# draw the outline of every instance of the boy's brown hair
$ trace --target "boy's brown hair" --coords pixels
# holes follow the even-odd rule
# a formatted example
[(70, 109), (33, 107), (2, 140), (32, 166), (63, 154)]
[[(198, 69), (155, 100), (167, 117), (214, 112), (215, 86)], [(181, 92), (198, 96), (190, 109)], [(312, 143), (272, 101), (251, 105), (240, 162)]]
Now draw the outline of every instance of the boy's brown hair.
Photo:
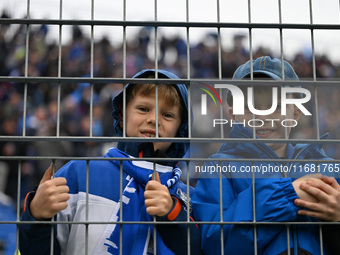
[[(173, 85), (169, 84), (159, 84), (158, 86), (157, 84), (158, 94), (158, 98), (161, 98), (165, 100), (167, 105), (177, 105), (179, 108), (181, 114), (182, 112), (183, 108), (180, 97), (176, 89)], [(128, 104), (130, 100), (131, 100), (138, 94), (145, 96), (155, 94), (155, 90), (156, 86), (155, 84), (131, 84), (129, 88), (129, 92), (127, 93), (126, 100), (126, 104)], [(147, 77), (150, 78), (154, 78), (152, 77)]]

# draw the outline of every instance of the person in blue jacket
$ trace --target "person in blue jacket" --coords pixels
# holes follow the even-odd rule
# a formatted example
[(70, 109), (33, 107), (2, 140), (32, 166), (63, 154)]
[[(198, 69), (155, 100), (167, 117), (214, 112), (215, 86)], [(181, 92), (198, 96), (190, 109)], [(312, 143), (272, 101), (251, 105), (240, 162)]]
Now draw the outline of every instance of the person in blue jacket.
[(1, 222), (5, 221), (9, 221), (16, 222), (17, 219), (16, 214), (15, 207), (14, 207), (12, 199), (0, 190), (0, 254), (7, 255), (14, 255), (16, 248), (16, 225), (14, 224), (5, 224)]
[[(227, 224), (204, 224), (200, 225), (201, 235), (201, 246), (204, 254), (220, 254), (223, 249), (225, 254), (288, 254), (288, 250), (293, 254), (321, 254), (321, 248), (326, 255), (334, 252), (334, 248), (326, 243), (321, 246), (319, 225), (313, 224), (292, 224), (288, 226), (284, 224), (246, 224), (255, 222), (299, 222), (340, 221), (340, 186), (333, 177), (316, 174), (317, 163), (309, 162), (299, 162), (299, 160), (325, 160), (330, 163), (331, 159), (325, 153), (321, 144), (293, 144), (275, 141), (263, 143), (255, 142), (223, 143), (217, 152), (211, 156), (201, 169), (226, 169), (220, 172), (216, 171), (212, 174), (202, 170), (200, 174), (192, 200), (193, 211), (196, 222), (223, 222)], [(291, 131), (291, 127), (295, 126), (301, 115), (300, 108), (292, 104), (287, 104), (286, 114), (281, 116), (280, 95), (277, 104), (278, 108), (269, 115), (255, 116), (249, 109), (245, 109), (244, 114), (234, 115), (233, 102), (234, 96), (229, 89), (227, 95), (227, 101), (230, 107), (229, 112), (234, 122), (229, 138), (254, 138), (254, 132), (257, 139), (284, 139), (288, 137)], [(241, 65), (234, 73), (233, 79), (238, 80), (251, 78), (251, 71), (254, 79), (268, 79), (297, 81), (298, 77), (290, 64), (284, 60), (284, 79), (281, 60), (265, 56)], [(271, 108), (273, 104), (273, 86), (260, 85), (254, 88), (252, 98), (255, 109), (263, 111)], [(287, 99), (297, 99), (304, 95), (298, 93), (289, 93)], [(248, 122), (253, 119), (258, 119), (257, 123)], [(244, 224), (232, 224), (240, 221)], [(242, 87), (242, 93), (247, 93)], [(281, 125), (284, 119), (285, 126)]]
[[(155, 137), (157, 132), (159, 137), (188, 137), (188, 93), (185, 84), (157, 84), (158, 104), (155, 99), (155, 84), (127, 84), (125, 101), (123, 91), (113, 99), (113, 107), (114, 127), (117, 134), (122, 137), (125, 128), (127, 137), (137, 137), (141, 139), (119, 142), (116, 148), (111, 148), (104, 157), (97, 160), (72, 160), (53, 175), (52, 166), (46, 171), (36, 191), (32, 192), (27, 195), (21, 221), (32, 221), (33, 224), (20, 224), (20, 254), (50, 254), (51, 243), (53, 243), (54, 254), (114, 254), (148, 254), (153, 254), (155, 246), (158, 254), (186, 254), (187, 248), (185, 240), (179, 243), (175, 236), (168, 236), (173, 233), (170, 226), (161, 225), (145, 224), (145, 222), (153, 222), (153, 215), (158, 220), (173, 220), (186, 209), (187, 186), (180, 181), (181, 171), (176, 165), (176, 161), (170, 159), (184, 157), (190, 143), (182, 142), (175, 143), (167, 142), (144, 142), (143, 138)], [(152, 68), (138, 73), (133, 78), (153, 78), (157, 75)], [(51, 224), (34, 224), (34, 221), (49, 221), (53, 218), (60, 223), (56, 225), (51, 238)], [(168, 71), (158, 70), (158, 78), (180, 79)], [(143, 157), (152, 158), (160, 158), (159, 162), (136, 160)], [(191, 236), (195, 237), (200, 238), (199, 233), (196, 229)], [(122, 109), (126, 100), (126, 112)], [(126, 114), (125, 122), (122, 114)], [(92, 222), (86, 226), (84, 222)], [(190, 193), (194, 190), (190, 186)]]

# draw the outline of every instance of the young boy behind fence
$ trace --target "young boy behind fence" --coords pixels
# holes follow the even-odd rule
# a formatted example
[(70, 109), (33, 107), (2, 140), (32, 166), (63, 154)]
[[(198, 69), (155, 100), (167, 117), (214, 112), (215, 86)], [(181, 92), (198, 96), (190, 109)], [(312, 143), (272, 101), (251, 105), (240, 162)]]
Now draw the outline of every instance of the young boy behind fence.
[[(54, 254), (86, 254), (119, 254), (121, 249), (123, 254), (154, 254), (153, 246), (154, 232), (156, 237), (157, 254), (170, 254), (186, 252), (185, 243), (169, 245), (177, 248), (180, 252), (172, 251), (163, 239), (173, 241), (171, 237), (167, 236), (167, 226), (158, 224), (156, 233), (153, 224), (139, 224), (138, 222), (152, 222), (154, 214), (159, 220), (163, 217), (173, 221), (181, 211), (182, 206), (181, 196), (186, 196), (187, 188), (180, 180), (181, 170), (176, 167), (176, 162), (170, 158), (182, 158), (188, 149), (189, 143), (153, 142), (144, 142), (143, 139), (155, 137), (158, 128), (158, 137), (188, 137), (188, 95), (186, 86), (182, 84), (164, 84), (158, 85), (158, 105), (156, 109), (155, 90), (156, 84), (127, 84), (126, 89), (126, 124), (123, 123), (123, 91), (113, 99), (113, 107), (114, 127), (118, 135), (122, 136), (124, 126), (127, 137), (136, 137), (141, 138), (131, 142), (119, 141), (117, 148), (111, 148), (104, 157), (89, 161), (81, 160), (70, 161), (52, 176), (52, 166), (47, 170), (36, 191), (29, 193), (26, 199), (25, 208), (21, 221), (49, 221), (53, 218), (60, 223), (54, 226)], [(51, 224), (20, 224), (20, 250), (22, 255), (29, 254), (50, 254), (51, 238)], [(155, 70), (143, 70), (134, 76), (134, 78), (155, 78)], [(158, 70), (158, 78), (179, 79), (173, 74), (163, 70)], [(134, 160), (142, 157), (161, 158), (157, 164), (148, 161)], [(132, 222), (136, 220), (136, 224), (124, 224), (125, 221)], [(154, 181), (154, 169), (157, 174)], [(84, 222), (93, 222), (85, 226)], [(110, 224), (104, 224), (99, 222), (110, 222)], [(123, 222), (123, 224), (114, 224), (116, 222)]]
[[(331, 160), (325, 153), (321, 144), (292, 144), (288, 142), (269, 142), (264, 143), (256, 142), (223, 143), (215, 154), (205, 164), (211, 166), (218, 164), (237, 170), (223, 173), (221, 181), (218, 174), (214, 177), (208, 177), (201, 173), (192, 198), (193, 210), (196, 221), (213, 222), (242, 222), (250, 224), (207, 224), (201, 225), (201, 247), (205, 254), (221, 254), (221, 246), (226, 254), (287, 254), (288, 248), (292, 254), (320, 254), (321, 247), (319, 226), (311, 224), (286, 225), (282, 224), (251, 224), (255, 220), (259, 222), (302, 222), (339, 221), (340, 187), (333, 177), (325, 177), (320, 174), (310, 175), (308, 171), (300, 172), (300, 169), (310, 169), (317, 166), (314, 162), (299, 162), (299, 160)], [(255, 108), (259, 112), (274, 108), (273, 99), (274, 91), (273, 86), (264, 85), (256, 85), (248, 90), (248, 98), (253, 91), (251, 98), (252, 102), (246, 102), (244, 114), (236, 115), (233, 102), (235, 98), (229, 90), (227, 94), (227, 101), (230, 107), (229, 112), (235, 122), (230, 134), (231, 138), (255, 138), (270, 140), (274, 139), (283, 140), (288, 138), (292, 128), (298, 121), (301, 115), (301, 109), (293, 104), (287, 104), (286, 113), (282, 115), (280, 92), (276, 93), (278, 97), (276, 108), (268, 114), (260, 115), (253, 114)], [(299, 79), (289, 62), (283, 61), (284, 67), (281, 60), (264, 56), (240, 66), (234, 73), (233, 80), (250, 79), (252, 71), (254, 80), (269, 79), (279, 81), (284, 79), (293, 82)], [(243, 169), (265, 169), (288, 169), (288, 171), (262, 171), (253, 173)], [(301, 98), (300, 94), (290, 93), (286, 97), (292, 100)], [(324, 254), (328, 254), (333, 248), (329, 245), (323, 245)], [(221, 241), (221, 227), (223, 231), (223, 238)], [(214, 159), (226, 159), (222, 161), (214, 161)], [(242, 93), (247, 94), (244, 88)]]

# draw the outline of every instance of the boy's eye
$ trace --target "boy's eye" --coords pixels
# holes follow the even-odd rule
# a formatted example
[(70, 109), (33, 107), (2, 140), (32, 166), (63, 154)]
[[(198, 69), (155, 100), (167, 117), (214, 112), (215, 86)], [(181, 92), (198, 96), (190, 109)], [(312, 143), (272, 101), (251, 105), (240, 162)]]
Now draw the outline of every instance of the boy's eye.
[(138, 110), (142, 112), (148, 112), (148, 108), (146, 107), (140, 106), (136, 108), (138, 109)]
[(174, 115), (170, 113), (163, 113), (163, 116), (166, 118), (174, 118)]

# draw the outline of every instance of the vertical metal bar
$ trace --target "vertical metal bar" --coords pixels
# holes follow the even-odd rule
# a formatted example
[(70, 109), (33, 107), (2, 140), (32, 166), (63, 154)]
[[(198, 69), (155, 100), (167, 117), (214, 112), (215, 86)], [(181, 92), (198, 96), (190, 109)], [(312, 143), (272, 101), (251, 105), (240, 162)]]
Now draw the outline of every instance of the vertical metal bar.
[[(250, 57), (251, 64), (253, 60), (253, 50), (252, 43), (253, 45), (252, 40), (252, 28), (249, 28), (249, 43)], [(251, 22), (251, 15), (250, 0), (248, 0), (248, 21), (250, 25)], [(250, 72), (251, 70), (250, 77), (252, 81), (253, 79), (253, 65), (250, 66)]]
[[(56, 137), (59, 137), (60, 135), (60, 121), (61, 109), (60, 111), (61, 103), (61, 83), (58, 83), (57, 98), (57, 118), (56, 129), (57, 127), (56, 133)], [(60, 77), (59, 74), (58, 76)]]
[[(285, 75), (284, 58), (283, 40), (283, 31), (280, 27), (279, 31), (280, 35), (280, 49), (281, 55), (282, 71), (281, 69), (282, 75), (282, 80), (284, 80), (286, 79)], [(282, 17), (281, 0), (278, 0), (279, 10), (279, 24), (282, 24)], [(285, 125), (285, 139), (287, 139), (289, 138), (288, 129)], [(284, 117), (285, 121), (286, 119), (286, 114)]]
[[(219, 26), (217, 29), (218, 37), (218, 41), (217, 39), (218, 45), (218, 79), (221, 80), (222, 78), (222, 55), (221, 36), (221, 30)], [(217, 22), (220, 23), (220, 4), (219, 0), (217, 0)], [(224, 136), (224, 129), (222, 124), (220, 127), (220, 137), (223, 138)], [(220, 108), (220, 119), (223, 119), (223, 109), (222, 105), (218, 108)], [(220, 93), (218, 94), (222, 95), (222, 89), (220, 89), (219, 91)]]
[(223, 190), (222, 175), (222, 171), (220, 171), (219, 175), (219, 179), (220, 197), (220, 220), (221, 224), (220, 227), (221, 247), (221, 254), (224, 254), (224, 233), (223, 231), (224, 225), (222, 224), (224, 220), (223, 217)]
[[(255, 186), (255, 174), (256, 173), (252, 172), (252, 196), (253, 216), (253, 223), (256, 223), (256, 202), (255, 191), (256, 193)], [(254, 254), (257, 254), (257, 228), (255, 224), (254, 227)], [(254, 163), (255, 162), (252, 162), (252, 166)]]
[[(252, 135), (253, 135), (252, 139), (256, 139), (256, 129), (255, 124), (252, 128)], [(255, 93), (252, 93), (252, 99), (254, 103), (255, 101)], [(252, 113), (252, 118), (255, 119), (256, 119), (256, 117), (254, 113)], [(252, 88), (255, 88), (255, 86), (252, 86)], [(253, 67), (253, 64), (250, 66)]]
[[(18, 185), (17, 189), (16, 214), (16, 221), (19, 222), (20, 222), (20, 210), (21, 202), (20, 204), (21, 198), (21, 173), (22, 163), (21, 159), (18, 163), (18, 176), (17, 185)], [(16, 228), (16, 255), (18, 250), (19, 252), (19, 226), (17, 223)]]
[(123, 133), (123, 137), (126, 137), (127, 136), (126, 131), (126, 109), (127, 105), (126, 92), (126, 84), (124, 84), (123, 87), (123, 131), (122, 129)]
[[(93, 78), (94, 76), (93, 71), (94, 73), (94, 25), (91, 25), (91, 41), (90, 46), (91, 44), (90, 55), (90, 78)], [(90, 115), (89, 136), (92, 137), (93, 135), (93, 92), (94, 83), (90, 83)], [(91, 0), (91, 19), (93, 22), (94, 18), (94, 0)]]
[[(186, 41), (187, 59), (187, 79), (190, 79), (191, 74), (190, 73), (191, 68), (190, 67), (190, 45), (189, 38), (190, 40), (189, 31), (189, 27), (187, 27), (186, 32)], [(191, 83), (187, 84), (188, 94), (188, 126), (189, 124), (188, 131), (188, 135), (190, 139), (192, 135), (192, 128), (191, 117), (191, 113), (192, 113), (190, 109), (191, 101), (190, 84)], [(189, 22), (189, 0), (186, 0), (186, 22)]]
[[(24, 76), (27, 77), (28, 77), (28, 68), (29, 50), (29, 40), (30, 26), (28, 23), (26, 26), (26, 32), (25, 51), (25, 61)], [(24, 86), (24, 100), (23, 119), (23, 128), (22, 133), (24, 138), (26, 135), (26, 125), (27, 107), (27, 92), (28, 86), (27, 81)], [(27, 18), (29, 21), (30, 17), (30, 0), (27, 0)]]
[[(253, 55), (252, 42), (252, 30), (253, 29), (249, 28), (249, 42), (250, 56), (250, 60), (252, 63), (253, 59)], [(251, 5), (250, 0), (248, 0), (248, 22), (250, 25), (251, 21)], [(251, 65), (251, 70), (250, 68), (251, 74), (251, 80), (253, 80), (253, 65)]]
[(157, 0), (154, 0), (154, 20), (157, 21), (158, 19), (157, 14), (158, 16), (158, 11)]
[(251, 17), (251, 0), (248, 0), (248, 23), (250, 24), (252, 22)]
[[(159, 27), (155, 26), (154, 34), (155, 38), (154, 41), (155, 59), (155, 79), (158, 79), (158, 28)], [(156, 84), (155, 89), (155, 107), (156, 111), (155, 114), (156, 124), (155, 122), (156, 128), (156, 135), (155, 133), (156, 140), (159, 136), (158, 121), (159, 116), (158, 115), (158, 84)], [(154, 17), (156, 23), (157, 21), (157, 0), (154, 0), (155, 7), (154, 10)]]
[[(123, 26), (123, 78), (126, 78), (126, 53), (127, 49), (126, 44), (126, 26)], [(126, 137), (126, 97), (126, 86), (124, 83), (123, 88), (123, 137)], [(123, 21), (126, 21), (126, 0), (124, 0), (123, 3)]]
[[(155, 70), (156, 72), (155, 77), (157, 80), (158, 76), (158, 44), (158, 26), (156, 25), (154, 29), (154, 35), (155, 37), (154, 42), (155, 60)], [(157, 12), (157, 0), (154, 0), (154, 6), (155, 4), (154, 13), (154, 19), (156, 23), (158, 20), (158, 16), (157, 18), (158, 13)]]
[[(186, 168), (187, 172), (186, 177), (186, 181), (187, 187), (186, 185), (187, 199), (187, 207), (188, 205), (187, 212), (187, 220), (188, 224), (190, 221), (190, 187), (189, 170), (189, 161), (186, 161)], [(190, 243), (191, 245), (190, 236), (190, 224), (189, 224), (187, 226), (187, 254), (189, 255), (191, 254), (191, 250)]]
[[(56, 136), (59, 137), (60, 135), (60, 117), (61, 113), (60, 109), (61, 103), (61, 84), (59, 81), (58, 85), (57, 100), (57, 125)], [(60, 79), (61, 75), (61, 70), (62, 54), (61, 56), (62, 48), (62, 26), (60, 23), (59, 27), (58, 52), (58, 76)], [(60, 0), (59, 9), (59, 19), (62, 20), (62, 0)]]
[[(314, 35), (314, 31), (311, 27), (311, 36), (312, 56), (312, 61), (313, 77), (313, 81), (316, 81), (316, 71), (315, 52), (315, 46)], [(315, 101), (316, 121), (316, 126), (317, 138), (319, 141), (320, 137), (319, 116), (318, 105), (318, 97), (317, 86), (314, 87), (315, 97)], [(320, 248), (320, 251), (321, 255), (325, 254), (324, 253), (323, 244), (322, 229), (322, 225), (319, 225)], [(310, 12), (310, 24), (313, 24), (313, 11), (312, 0), (309, 0)]]
[(187, 85), (188, 93), (188, 126), (189, 124), (188, 129), (188, 138), (191, 138), (192, 136), (192, 127), (191, 118), (192, 120), (191, 113), (192, 115), (191, 106), (191, 85), (189, 84)]
[[(126, 42), (127, 44), (126, 39), (126, 27), (124, 24), (123, 29), (123, 78), (126, 78), (126, 49), (127, 51)], [(126, 0), (124, 0), (123, 3), (123, 21), (126, 21)]]
[[(253, 60), (252, 43), (252, 31), (250, 27), (249, 30), (249, 38), (250, 56), (250, 63), (251, 61), (250, 70), (250, 77), (252, 81), (254, 79), (253, 70)], [(248, 0), (248, 19), (249, 25), (251, 22), (251, 5), (250, 0)], [(256, 130), (254, 125), (252, 129), (253, 133), (253, 139), (256, 139)], [(254, 98), (254, 92), (253, 95), (253, 103), (255, 99)], [(253, 115), (253, 119), (255, 119), (254, 113)]]
[(290, 245), (290, 227), (288, 224), (286, 229), (287, 231), (287, 255), (290, 255), (291, 254)]
[[(52, 217), (51, 222), (51, 233), (50, 250), (50, 254), (53, 255), (54, 253), (54, 242), (55, 236), (54, 229), (56, 222), (55, 224), (55, 219), (56, 218)], [(52, 174), (53, 178), (55, 177), (56, 167), (55, 160), (52, 160)]]
[(57, 101), (57, 129), (56, 133), (57, 132), (56, 136), (59, 137), (60, 135), (60, 115), (61, 113), (60, 108), (61, 102), (60, 104), (61, 100), (61, 83), (58, 83)]
[[(312, 56), (312, 61), (313, 77), (313, 81), (316, 81), (316, 70), (315, 51), (315, 46), (314, 33), (314, 29), (311, 28), (311, 38)], [(316, 119), (316, 134), (318, 141), (320, 138), (320, 133), (319, 116), (317, 98), (318, 94), (317, 92), (317, 88), (315, 85), (314, 89), (315, 95), (315, 101)], [(310, 24), (313, 24), (313, 13), (312, 2), (311, 0), (309, 1), (310, 9)]]
[(313, 24), (313, 11), (312, 4), (312, 0), (309, 0), (309, 8), (310, 20), (310, 24)]
[[(285, 60), (284, 56), (283, 37), (283, 31), (280, 27), (279, 31), (280, 35), (280, 50), (281, 54), (282, 72), (282, 80), (286, 80), (285, 74), (285, 70), (284, 61)], [(286, 226), (287, 238), (287, 255), (289, 255), (291, 254), (290, 247), (290, 226), (288, 225)], [(282, 24), (282, 7), (281, 0), (278, 0), (279, 10), (279, 24)], [(289, 139), (289, 135), (287, 127), (285, 127), (285, 139)], [(287, 172), (284, 172), (283, 175), (286, 179), (287, 175)], [(285, 121), (286, 119), (286, 114), (284, 117)]]
[(89, 223), (88, 225), (89, 217), (89, 169), (90, 171), (89, 166), (90, 161), (87, 160), (86, 163), (86, 205), (85, 220), (86, 224), (85, 225), (85, 253), (86, 255), (89, 254), (88, 248), (89, 246), (89, 241), (88, 243), (89, 235)]
[[(252, 39), (252, 30), (253, 29), (249, 28), (249, 39), (250, 57), (250, 63), (251, 61), (250, 70), (250, 77), (252, 81), (254, 79), (253, 70), (253, 60)], [(251, 5), (250, 0), (248, 0), (248, 19), (249, 25), (251, 22)], [(253, 127), (253, 139), (256, 139), (256, 134), (255, 127)], [(255, 118), (254, 115), (253, 113), (253, 118)], [(253, 101), (254, 103), (254, 99), (253, 97)], [(254, 96), (254, 93), (253, 94)]]
[[(157, 230), (156, 217), (154, 214), (153, 219), (153, 224), (154, 222), (153, 229), (153, 251), (155, 255), (157, 255)], [(157, 163), (153, 162), (153, 180), (157, 179), (156, 178), (156, 164)]]
[[(218, 79), (222, 79), (222, 71), (221, 50), (221, 34), (220, 27), (218, 27), (217, 29), (218, 37), (218, 41), (217, 39), (218, 45)], [(217, 0), (217, 22), (220, 23), (220, 4), (219, 0)]]
[(51, 231), (50, 247), (50, 255), (53, 255), (54, 253), (54, 223), (55, 225), (54, 220), (52, 220), (51, 223), (51, 228), (50, 233)]
[[(282, 72), (282, 80), (285, 80), (284, 64), (283, 45), (282, 33), (282, 29), (280, 29), (280, 34), (281, 50), (281, 54)], [(287, 255), (289, 255), (291, 254), (290, 245), (290, 225), (288, 225), (286, 226), (287, 238)], [(289, 137), (288, 130), (286, 126), (285, 127), (285, 139), (288, 139)], [(283, 175), (286, 179), (288, 175), (288, 173), (287, 172), (283, 172)], [(286, 119), (286, 114), (284, 117), (285, 121)], [(281, 1), (279, 0), (280, 4), (281, 6)], [(280, 23), (281, 25), (281, 21), (280, 19)], [(280, 14), (281, 16), (281, 13)], [(288, 141), (287, 142), (288, 144)]]
[[(220, 116), (219, 114), (220, 119), (223, 119), (224, 118), (223, 111), (223, 105), (220, 105), (219, 110)], [(220, 88), (219, 91), (220, 98), (223, 103), (223, 89)], [(224, 138), (224, 129), (222, 124), (220, 130), (221, 134), (221, 138)]]
[(319, 115), (318, 98), (318, 87), (316, 86), (314, 86), (314, 95), (315, 101), (314, 99), (315, 103), (315, 114), (316, 126), (317, 138), (319, 141), (320, 137), (320, 130)]
[[(284, 57), (283, 42), (283, 32), (282, 28), (279, 28), (280, 36), (280, 50), (281, 54), (282, 70), (282, 76), (283, 74), (282, 80), (285, 80), (284, 73), (284, 64), (283, 66), (284, 61)], [(281, 0), (278, 0), (279, 14), (279, 24), (282, 24), (282, 9)]]
[(319, 230), (320, 244), (320, 254), (322, 255), (324, 254), (323, 241), (322, 225), (319, 225)]
[[(88, 225), (89, 217), (89, 165), (90, 161), (87, 161), (86, 180), (86, 212), (85, 239), (85, 255), (89, 254), (89, 223)], [(91, 37), (90, 68), (90, 78), (94, 77), (93, 71), (94, 73), (94, 27), (95, 26), (91, 25)], [(90, 82), (90, 122), (89, 129), (90, 127), (89, 133), (91, 138), (93, 135), (93, 94), (94, 84)], [(93, 22), (94, 18), (94, 0), (91, 0), (91, 19)]]
[(119, 224), (120, 235), (119, 242), (119, 254), (122, 255), (123, 255), (123, 223), (122, 225), (123, 219), (123, 203), (122, 199), (123, 191), (123, 161), (120, 160), (120, 194), (119, 198), (120, 197), (119, 201), (120, 205), (119, 204), (120, 209), (119, 216), (119, 222), (122, 224)]
[[(253, 199), (252, 203), (253, 207), (253, 222), (255, 223), (256, 221), (256, 210), (255, 191), (255, 179), (254, 172), (252, 172), (252, 195)], [(251, 63), (253, 62), (253, 58), (252, 41), (252, 30), (253, 29), (249, 28), (249, 39), (250, 55), (250, 59)], [(255, 224), (254, 226), (254, 232), (253, 230), (254, 238), (254, 254), (256, 255), (257, 253), (257, 228)], [(248, 0), (248, 22), (250, 25), (251, 21), (251, 0)], [(250, 77), (252, 81), (254, 79), (253, 72), (253, 64), (251, 64), (250, 67), (251, 74)], [(253, 137), (255, 140), (256, 136), (255, 132), (253, 132), (253, 133)]]
[[(312, 56), (313, 72), (313, 81), (316, 81), (316, 71), (315, 56), (315, 52), (314, 35), (314, 30), (315, 29), (311, 28), (311, 40), (312, 52)], [(309, 0), (310, 12), (310, 23), (312, 26), (313, 22), (313, 15), (312, 0)]]
[[(159, 105), (158, 98), (158, 84), (156, 84), (155, 89), (155, 120), (156, 136), (155, 134), (156, 139), (159, 138), (158, 121), (159, 121), (158, 106)], [(157, 75), (157, 70), (156, 73)]]
[[(187, 79), (190, 79), (191, 75), (191, 71), (190, 56), (190, 43), (189, 29), (191, 28), (187, 27), (186, 30), (186, 40), (187, 46), (186, 44), (187, 50)], [(186, 0), (186, 22), (189, 22), (189, 0)]]

